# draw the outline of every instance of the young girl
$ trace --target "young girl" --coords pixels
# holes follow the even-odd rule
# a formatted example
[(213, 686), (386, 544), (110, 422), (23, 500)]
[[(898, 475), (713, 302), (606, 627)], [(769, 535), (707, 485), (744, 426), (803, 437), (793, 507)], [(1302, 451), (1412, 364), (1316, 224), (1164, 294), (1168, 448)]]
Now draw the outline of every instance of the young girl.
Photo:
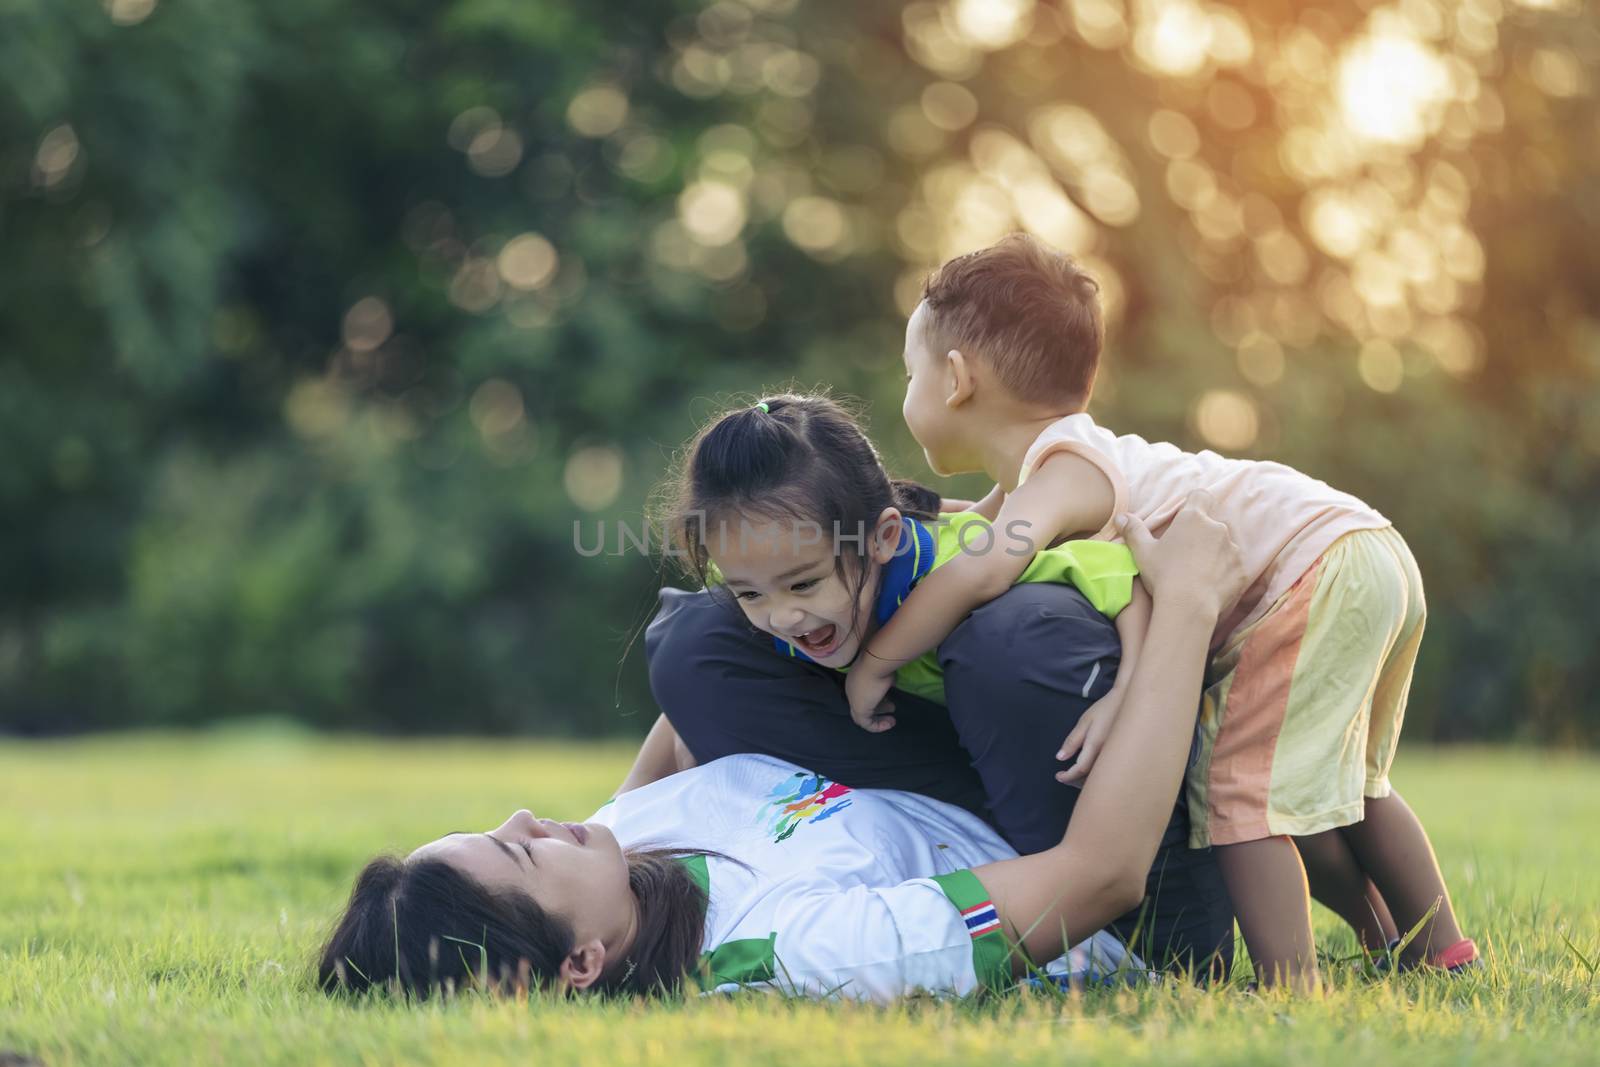
[[(862, 642), (888, 620), (927, 574), (974, 551), (1018, 554), (1016, 581), (1074, 584), (1096, 610), (1115, 620), (1125, 646), (1136, 647), (1149, 620), (1149, 598), (1137, 581), (1133, 556), (1122, 544), (1077, 540), (1040, 552), (1025, 540), (1000, 538), (984, 516), (973, 511), (938, 516), (939, 499), (918, 485), (890, 480), (869, 440), (851, 416), (826, 397), (789, 394), (724, 414), (695, 440), (683, 481), (686, 499), (672, 502), (671, 537), (697, 580), (727, 588), (754, 627), (772, 634), (779, 652), (843, 671), (855, 660)], [(942, 673), (932, 647), (888, 674), (888, 681), (903, 690), (943, 703)], [(1120, 694), (1132, 670), (1119, 672), (1112, 691)]]
[[(1360, 501), (1281, 464), (1232, 460), (1103, 430), (1085, 412), (1103, 340), (1095, 283), (1068, 258), (1020, 235), (948, 263), (931, 277), (906, 329), (904, 417), (936, 473), (984, 470), (997, 486), (977, 507), (1003, 529), (1024, 531), (1041, 546), (1069, 536), (1109, 537), (1112, 517), (1128, 511), (1160, 531), (1190, 493), (1207, 490), (1243, 549), (1254, 583), (1216, 629), (1202, 712), (1199, 751), (1187, 783), (1192, 847), (1218, 846), (1218, 857), (1261, 981), (1317, 985), (1305, 868), (1319, 898), (1353, 924), (1366, 946), (1393, 944), (1398, 932), (1421, 927), (1401, 961), (1456, 969), (1477, 959), (1474, 943), (1462, 937), (1425, 831), (1387, 779), (1426, 613), (1419, 575), (1408, 548), (1386, 519)], [(1016, 576), (1023, 560), (992, 553), (962, 555), (918, 587), (896, 618), (875, 635), (846, 683), (854, 719), (868, 729), (886, 729), (880, 702), (896, 666), (921, 654)], [(1115, 690), (1086, 713), (1057, 756), (1079, 760), (1061, 779), (1075, 782), (1087, 774), (1123, 696)]]

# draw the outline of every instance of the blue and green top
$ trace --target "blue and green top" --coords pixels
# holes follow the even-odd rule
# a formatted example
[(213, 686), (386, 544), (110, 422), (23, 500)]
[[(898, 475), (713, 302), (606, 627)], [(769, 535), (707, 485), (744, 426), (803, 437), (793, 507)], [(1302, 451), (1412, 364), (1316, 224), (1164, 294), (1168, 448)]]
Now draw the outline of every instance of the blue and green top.
[[(876, 623), (880, 628), (892, 617), (923, 577), (965, 551), (974, 553), (1016, 551), (1024, 545), (1020, 538), (1008, 538), (979, 513), (966, 511), (941, 514), (935, 522), (925, 522), (908, 516), (902, 518), (902, 538), (895, 556), (885, 565), (874, 608)], [(1126, 545), (1096, 540), (1074, 540), (1037, 551), (1017, 582), (1050, 582), (1072, 585), (1080, 591), (1095, 609), (1113, 620), (1132, 599), (1132, 581), (1139, 571)], [(895, 687), (942, 704), (946, 702), (943, 677), (936, 648), (898, 668)], [(780, 653), (811, 662), (810, 657), (794, 645), (774, 635), (774, 646)], [(717, 582), (720, 576), (712, 569), (710, 579)]]

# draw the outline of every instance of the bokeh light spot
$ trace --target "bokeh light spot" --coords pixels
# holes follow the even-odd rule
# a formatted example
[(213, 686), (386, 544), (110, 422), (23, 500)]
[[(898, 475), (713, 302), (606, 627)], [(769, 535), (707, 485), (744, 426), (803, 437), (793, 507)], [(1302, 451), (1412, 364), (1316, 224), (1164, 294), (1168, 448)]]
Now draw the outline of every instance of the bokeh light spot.
[(152, 14), (157, 5), (157, 0), (104, 0), (104, 7), (115, 24), (126, 26), (142, 22)]
[(378, 297), (368, 296), (356, 302), (346, 313), (343, 319), (342, 335), (345, 346), (355, 352), (365, 352), (375, 350), (389, 338), (393, 330), (393, 316), (387, 304)]
[(1386, 340), (1376, 339), (1363, 344), (1358, 359), (1358, 371), (1362, 381), (1370, 388), (1381, 393), (1393, 393), (1399, 390), (1404, 380), (1404, 365), (1400, 354), (1393, 344)]
[(1285, 359), (1282, 346), (1275, 337), (1253, 330), (1240, 341), (1236, 351), (1236, 360), (1240, 373), (1247, 381), (1259, 386), (1270, 386), (1281, 380), (1285, 369)]
[(1256, 441), (1259, 433), (1259, 417), (1255, 404), (1245, 394), (1230, 390), (1209, 390), (1197, 400), (1193, 412), (1195, 427), (1205, 441), (1215, 448), (1232, 451), (1246, 449)]
[(481, 132), (471, 141), (467, 149), (468, 163), (473, 171), (484, 177), (501, 177), (512, 172), (520, 162), (523, 152), (523, 144), (521, 136), (513, 130), (503, 127), (492, 127)]
[(66, 178), (81, 155), (81, 146), (75, 130), (70, 124), (61, 124), (48, 131), (41, 140), (35, 154), (32, 173), (34, 184), (42, 188), (50, 188), (58, 185)]
[(1187, 159), (1196, 155), (1200, 148), (1200, 135), (1193, 122), (1186, 115), (1176, 111), (1163, 109), (1153, 112), (1147, 126), (1148, 136), (1151, 144), (1159, 153), (1173, 159)]
[(474, 392), (469, 403), (469, 414), (473, 423), (485, 439), (501, 436), (511, 432), (523, 421), (525, 409), (522, 393), (515, 384), (498, 378), (492, 378), (482, 383)]
[(569, 456), (564, 469), (563, 482), (566, 493), (575, 505), (586, 511), (599, 511), (613, 504), (620, 495), (623, 478), (623, 456), (619, 449), (610, 445), (591, 445), (575, 449)]
[(313, 378), (300, 380), (289, 391), (285, 398), (284, 414), (291, 429), (303, 439), (324, 439), (333, 436), (343, 428), (349, 416), (348, 402), (342, 390), (324, 379)]
[(1128, 26), (1122, 0), (1070, 0), (1071, 16), (1074, 30), (1090, 46), (1098, 49), (1107, 50), (1121, 47), (1128, 39)]
[(829, 198), (809, 196), (795, 199), (785, 208), (782, 219), (784, 232), (791, 242), (806, 252), (814, 254), (830, 252), (838, 248), (848, 234), (848, 220), (840, 204)]
[(1430, 113), (1450, 94), (1450, 78), (1437, 53), (1415, 39), (1392, 30), (1358, 40), (1346, 50), (1338, 65), (1337, 94), (1345, 124), (1355, 133), (1377, 141), (1399, 144), (1417, 144), (1430, 129)]
[(1141, 61), (1161, 74), (1176, 76), (1195, 74), (1205, 66), (1212, 43), (1215, 24), (1199, 6), (1189, 0), (1162, 0), (1152, 5), (1152, 13), (1143, 19), (1134, 38), (1134, 53)]
[(998, 50), (1013, 44), (1027, 35), (1031, 27), (1035, 0), (954, 0), (951, 10), (956, 28), (968, 41), (985, 50)]
[(498, 112), (488, 106), (479, 106), (465, 109), (453, 119), (447, 131), (447, 142), (457, 150), (465, 153), (477, 137), (488, 131), (501, 128), (503, 124)]
[(592, 138), (603, 138), (617, 131), (627, 119), (629, 108), (628, 97), (616, 85), (602, 84), (589, 87), (576, 94), (569, 103), (566, 114), (569, 125), (582, 136)]
[(926, 87), (921, 96), (922, 111), (929, 123), (941, 130), (954, 131), (964, 128), (976, 119), (978, 112), (977, 98), (963, 86), (948, 82), (936, 82)]
[(529, 232), (513, 238), (501, 249), (496, 262), (500, 277), (512, 288), (527, 291), (543, 288), (554, 276), (559, 263), (559, 257), (553, 245), (539, 233)]
[(705, 245), (719, 245), (728, 243), (739, 235), (747, 219), (747, 211), (743, 195), (738, 188), (721, 181), (697, 181), (686, 187), (679, 199), (678, 208), (679, 217), (685, 229), (692, 238)]

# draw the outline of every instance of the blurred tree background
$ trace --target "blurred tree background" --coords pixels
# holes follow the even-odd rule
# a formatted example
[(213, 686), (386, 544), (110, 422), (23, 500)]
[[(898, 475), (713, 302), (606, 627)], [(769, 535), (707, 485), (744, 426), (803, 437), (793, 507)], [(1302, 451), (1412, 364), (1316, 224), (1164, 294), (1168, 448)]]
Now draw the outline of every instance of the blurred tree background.
[(900, 337), (923, 273), (944, 258), (1024, 228), (1084, 258), (1103, 279), (1113, 336), (1094, 410), (1115, 429), (1288, 462), (1366, 498), (1398, 523), (1423, 563), (1432, 614), (1413, 693), (1410, 737), (1600, 740), (1600, 239), (1600, 13), (1581, 0), (1248, 0), (807, 0), (364, 0), (213, 5), (192, 0), (9, 0), (0, 18), (0, 726), (29, 733), (279, 715), (323, 727), (417, 731), (637, 733), (653, 718), (637, 632), (661, 580), (655, 560), (618, 549), (616, 521), (637, 525), (675, 448), (732, 394), (795, 383), (862, 396), (895, 472), (964, 496), (987, 487), (927, 473), (899, 418)]

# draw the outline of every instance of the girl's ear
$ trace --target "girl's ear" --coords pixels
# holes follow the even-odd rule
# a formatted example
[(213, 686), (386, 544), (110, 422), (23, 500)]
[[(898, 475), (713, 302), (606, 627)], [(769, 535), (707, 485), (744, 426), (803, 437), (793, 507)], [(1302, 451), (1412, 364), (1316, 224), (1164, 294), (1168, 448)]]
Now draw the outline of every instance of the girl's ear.
[(602, 975), (606, 959), (606, 948), (599, 938), (575, 945), (560, 965), (558, 973), (558, 982), (570, 988), (580, 990), (590, 988)]
[(873, 533), (870, 552), (872, 560), (881, 566), (893, 559), (898, 548), (902, 534), (902, 513), (896, 508), (892, 506), (884, 508), (876, 522)]
[(970, 399), (975, 391), (976, 383), (972, 367), (963, 353), (956, 349), (951, 349), (946, 356), (949, 385), (949, 392), (946, 401), (947, 407), (955, 408)]

